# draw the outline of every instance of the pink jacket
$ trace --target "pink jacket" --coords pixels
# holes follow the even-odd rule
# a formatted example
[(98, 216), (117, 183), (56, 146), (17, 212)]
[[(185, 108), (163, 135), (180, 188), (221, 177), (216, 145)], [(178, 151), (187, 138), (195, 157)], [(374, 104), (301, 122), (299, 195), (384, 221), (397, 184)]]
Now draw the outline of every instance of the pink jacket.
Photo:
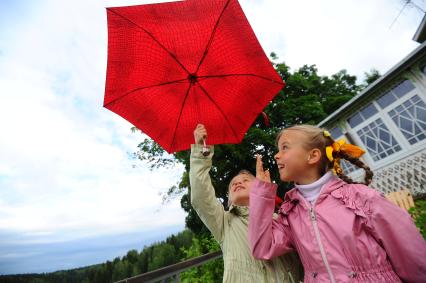
[(256, 179), (250, 193), (249, 240), (254, 257), (260, 259), (270, 259), (296, 249), (302, 261), (305, 271), (304, 283), (315, 282), (402, 282), (426, 282), (426, 243), (416, 228), (408, 213), (388, 201), (377, 192), (363, 185), (346, 183), (334, 176), (323, 188), (316, 202), (311, 206), (295, 188), (287, 193), (276, 220), (271, 220), (274, 208), (276, 185)]

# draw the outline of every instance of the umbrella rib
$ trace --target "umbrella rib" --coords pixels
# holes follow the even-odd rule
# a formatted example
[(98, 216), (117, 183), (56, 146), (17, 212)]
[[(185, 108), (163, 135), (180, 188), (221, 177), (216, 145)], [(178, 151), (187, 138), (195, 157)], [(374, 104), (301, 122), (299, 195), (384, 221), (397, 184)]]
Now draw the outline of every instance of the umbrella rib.
[(198, 65), (195, 73), (197, 73), (206, 56), (211, 45), (215, 34), (220, 21), (224, 13), (230, 2), (230, 0), (228, 0), (220, 14), (213, 29), (209, 40), (206, 46), (205, 50), (201, 59)]
[(163, 83), (159, 84), (142, 87), (137, 88), (130, 91), (115, 99), (111, 101), (106, 104), (104, 104), (104, 107), (106, 107), (131, 94), (137, 91), (148, 88), (156, 87), (170, 84), (182, 82), (186, 82), (188, 80), (186, 79), (179, 79), (181, 80), (177, 80)]
[(110, 8), (106, 8), (110, 11), (122, 18), (128, 21), (136, 26), (141, 29), (149, 36), (165, 51), (180, 65), (185, 72), (189, 74), (190, 73), (185, 67), (178, 59), (175, 54), (174, 54), (171, 52), (161, 43), (147, 30), (141, 26), (134, 22), (128, 18), (116, 12), (112, 9)]
[(191, 88), (192, 84), (190, 84), (187, 91), (185, 95), (185, 97), (182, 104), (178, 118), (173, 134), (173, 139), (169, 149), (170, 152), (172, 148), (175, 141), (176, 133), (181, 117), (186, 101), (189, 95), (189, 92)]
[(236, 76), (252, 76), (256, 77), (269, 81), (279, 84), (284, 85), (283, 83), (275, 80), (271, 79), (270, 78), (259, 75), (247, 73), (248, 74), (233, 74), (217, 75), (213, 75), (201, 76), (197, 77), (200, 79), (217, 78), (223, 77)]
[(231, 125), (231, 124), (224, 112), (222, 110), (214, 100), (208, 93), (203, 86), (199, 83), (198, 84), (201, 89), (205, 94), (211, 101), (216, 107), (222, 115), (223, 116), (225, 120), (228, 124), (237, 141), (238, 141), (238, 137), (233, 128)]

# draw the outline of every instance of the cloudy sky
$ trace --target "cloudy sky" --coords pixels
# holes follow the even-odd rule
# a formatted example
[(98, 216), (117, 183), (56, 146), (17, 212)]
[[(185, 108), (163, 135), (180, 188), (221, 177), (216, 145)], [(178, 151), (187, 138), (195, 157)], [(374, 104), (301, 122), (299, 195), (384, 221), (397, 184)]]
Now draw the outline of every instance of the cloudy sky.
[[(145, 245), (183, 229), (185, 216), (178, 199), (162, 206), (160, 193), (177, 182), (182, 171), (181, 167), (151, 171), (144, 164), (129, 157), (144, 136), (130, 131), (131, 124), (102, 107), (107, 53), (107, 28), (105, 7), (150, 3), (159, 1), (34, 0), (0, 0), (0, 274), (54, 271), (103, 262), (125, 254), (128, 249), (140, 249)], [(361, 78), (364, 72), (374, 68), (384, 73), (419, 45), (411, 40), (423, 16), (419, 9), (409, 4), (394, 22), (404, 4), (403, 0), (376, 0), (372, 1), (346, 0), (239, 0), (266, 53), (274, 52), (294, 70), (305, 64), (316, 64), (321, 74), (330, 75), (342, 69)], [(413, 1), (424, 9), (426, 5), (424, 0)]]

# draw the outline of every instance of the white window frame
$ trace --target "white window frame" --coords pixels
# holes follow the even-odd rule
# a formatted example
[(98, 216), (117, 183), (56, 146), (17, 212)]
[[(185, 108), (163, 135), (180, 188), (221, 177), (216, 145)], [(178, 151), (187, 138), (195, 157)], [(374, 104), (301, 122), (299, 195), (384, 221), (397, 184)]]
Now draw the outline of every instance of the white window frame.
[[(361, 106), (362, 109), (371, 103), (377, 108), (378, 112), (353, 128), (350, 125), (347, 120), (355, 113), (344, 118), (344, 128), (350, 135), (358, 145), (364, 145), (361, 139), (358, 135), (357, 132), (374, 121), (380, 118), (389, 130), (402, 149), (401, 150), (379, 160), (375, 161), (368, 152), (363, 156), (368, 164), (375, 169), (386, 165), (400, 159), (410, 151), (419, 147), (425, 147), (426, 139), (413, 145), (410, 144), (398, 127), (389, 115), (388, 112), (400, 105), (417, 94), (422, 100), (426, 102), (425, 91), (421, 84), (419, 84), (415, 77), (410, 77), (406, 76), (397, 81), (398, 83), (408, 79), (413, 84), (415, 88), (383, 109), (381, 107), (376, 100), (381, 96), (379, 95), (373, 100)], [(387, 89), (390, 90), (396, 86), (396, 84)], [(425, 79), (426, 76), (419, 70), (419, 71)], [(381, 95), (385, 95), (386, 91), (381, 93)], [(355, 171), (351, 173), (357, 172)]]

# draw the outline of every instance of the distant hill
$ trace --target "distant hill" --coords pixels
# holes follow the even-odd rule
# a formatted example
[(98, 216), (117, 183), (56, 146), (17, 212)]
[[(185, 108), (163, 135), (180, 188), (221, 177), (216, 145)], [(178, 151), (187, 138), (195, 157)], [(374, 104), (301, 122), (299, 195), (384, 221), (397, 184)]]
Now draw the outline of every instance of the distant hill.
[(112, 261), (108, 261), (104, 263), (69, 270), (65, 270), (48, 273), (34, 274), (0, 275), (0, 282), (3, 283), (94, 283), (106, 283), (113, 282), (133, 276), (165, 266), (181, 261), (186, 256), (184, 251), (191, 247), (194, 235), (190, 230), (185, 230), (177, 234), (169, 236), (166, 240), (144, 247), (141, 251), (133, 250), (128, 251), (126, 255), (116, 258)]

